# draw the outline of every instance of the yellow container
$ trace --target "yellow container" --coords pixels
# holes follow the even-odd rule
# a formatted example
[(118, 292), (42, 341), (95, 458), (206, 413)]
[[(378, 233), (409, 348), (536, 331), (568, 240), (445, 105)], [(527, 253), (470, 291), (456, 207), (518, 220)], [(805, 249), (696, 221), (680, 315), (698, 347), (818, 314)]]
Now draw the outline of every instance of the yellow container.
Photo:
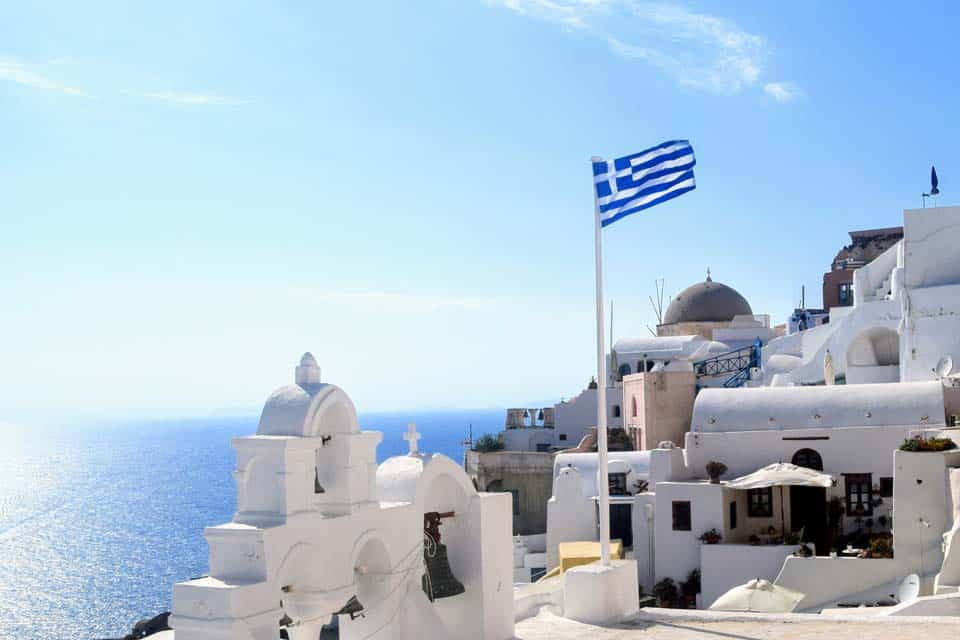
[[(600, 560), (600, 543), (592, 541), (560, 542), (558, 548), (560, 562), (560, 573), (564, 572), (573, 567), (594, 562)], [(610, 541), (610, 554), (612, 559), (620, 559), (622, 555), (622, 542), (618, 539)]]

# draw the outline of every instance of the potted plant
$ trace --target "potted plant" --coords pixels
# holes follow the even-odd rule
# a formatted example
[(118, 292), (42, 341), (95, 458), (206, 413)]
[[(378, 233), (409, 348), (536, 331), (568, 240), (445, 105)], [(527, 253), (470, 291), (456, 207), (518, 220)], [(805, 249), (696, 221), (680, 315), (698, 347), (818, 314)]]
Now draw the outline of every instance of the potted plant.
[(729, 468), (721, 462), (715, 461), (711, 461), (706, 464), (705, 469), (712, 484), (719, 484), (720, 478)]
[(860, 558), (869, 558), (873, 559), (880, 558), (894, 558), (891, 538), (887, 535), (879, 535), (870, 539), (867, 549), (858, 554)]
[(705, 544), (718, 544), (722, 539), (722, 535), (715, 527), (703, 533), (699, 538), (699, 540)]
[(701, 574), (700, 569), (692, 569), (688, 575), (686, 580), (680, 584), (680, 590), (683, 597), (685, 607), (689, 609), (696, 609), (696, 596), (701, 592)]
[(956, 449), (957, 447), (956, 443), (949, 438), (941, 437), (934, 437), (926, 438), (918, 436), (913, 438), (905, 439), (899, 448), (901, 451), (916, 452), (938, 452)]
[(673, 606), (678, 596), (678, 591), (677, 586), (671, 578), (667, 577), (662, 579), (653, 586), (653, 593), (657, 598), (659, 607), (668, 608)]

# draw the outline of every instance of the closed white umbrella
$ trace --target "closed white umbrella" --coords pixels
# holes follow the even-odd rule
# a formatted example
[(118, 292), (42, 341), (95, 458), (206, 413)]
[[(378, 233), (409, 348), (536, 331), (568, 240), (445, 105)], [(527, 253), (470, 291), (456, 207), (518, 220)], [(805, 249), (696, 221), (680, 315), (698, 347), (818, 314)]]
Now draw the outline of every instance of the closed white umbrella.
[(833, 360), (833, 359), (828, 349), (824, 357), (823, 363), (824, 377), (825, 385), (830, 386), (835, 384), (836, 379)]
[(743, 585), (732, 588), (716, 600), (708, 609), (718, 611), (776, 613), (785, 613), (792, 612), (804, 597), (803, 593), (775, 585), (764, 579), (754, 579)]

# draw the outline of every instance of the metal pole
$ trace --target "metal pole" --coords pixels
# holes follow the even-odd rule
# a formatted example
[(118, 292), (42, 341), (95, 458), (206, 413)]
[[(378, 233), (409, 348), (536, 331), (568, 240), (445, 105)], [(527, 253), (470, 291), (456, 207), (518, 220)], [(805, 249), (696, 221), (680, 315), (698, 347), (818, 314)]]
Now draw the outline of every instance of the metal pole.
[[(595, 211), (595, 256), (596, 290), (597, 350), (597, 436), (599, 484), (598, 506), (599, 510), (601, 565), (607, 567), (610, 563), (610, 540), (609, 501), (606, 391), (607, 379), (604, 346), (604, 324), (602, 266), (602, 240), (600, 210), (595, 187), (594, 189)], [(601, 158), (594, 157), (591, 162), (602, 162)]]
[(781, 532), (785, 543), (785, 520), (784, 511), (785, 513), (784, 498), (783, 485), (780, 485), (780, 499), (781, 503), (780, 507), (781, 513)]

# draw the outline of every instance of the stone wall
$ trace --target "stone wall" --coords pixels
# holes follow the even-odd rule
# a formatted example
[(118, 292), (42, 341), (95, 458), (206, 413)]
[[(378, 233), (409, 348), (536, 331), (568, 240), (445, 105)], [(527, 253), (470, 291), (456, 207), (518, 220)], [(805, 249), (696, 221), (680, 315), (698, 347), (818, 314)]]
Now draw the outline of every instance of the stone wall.
[(486, 453), (467, 451), (465, 461), (466, 471), (480, 491), (517, 491), (514, 501), (513, 535), (526, 535), (546, 532), (547, 505), (552, 493), (553, 455), (548, 453), (525, 451), (500, 451)]

